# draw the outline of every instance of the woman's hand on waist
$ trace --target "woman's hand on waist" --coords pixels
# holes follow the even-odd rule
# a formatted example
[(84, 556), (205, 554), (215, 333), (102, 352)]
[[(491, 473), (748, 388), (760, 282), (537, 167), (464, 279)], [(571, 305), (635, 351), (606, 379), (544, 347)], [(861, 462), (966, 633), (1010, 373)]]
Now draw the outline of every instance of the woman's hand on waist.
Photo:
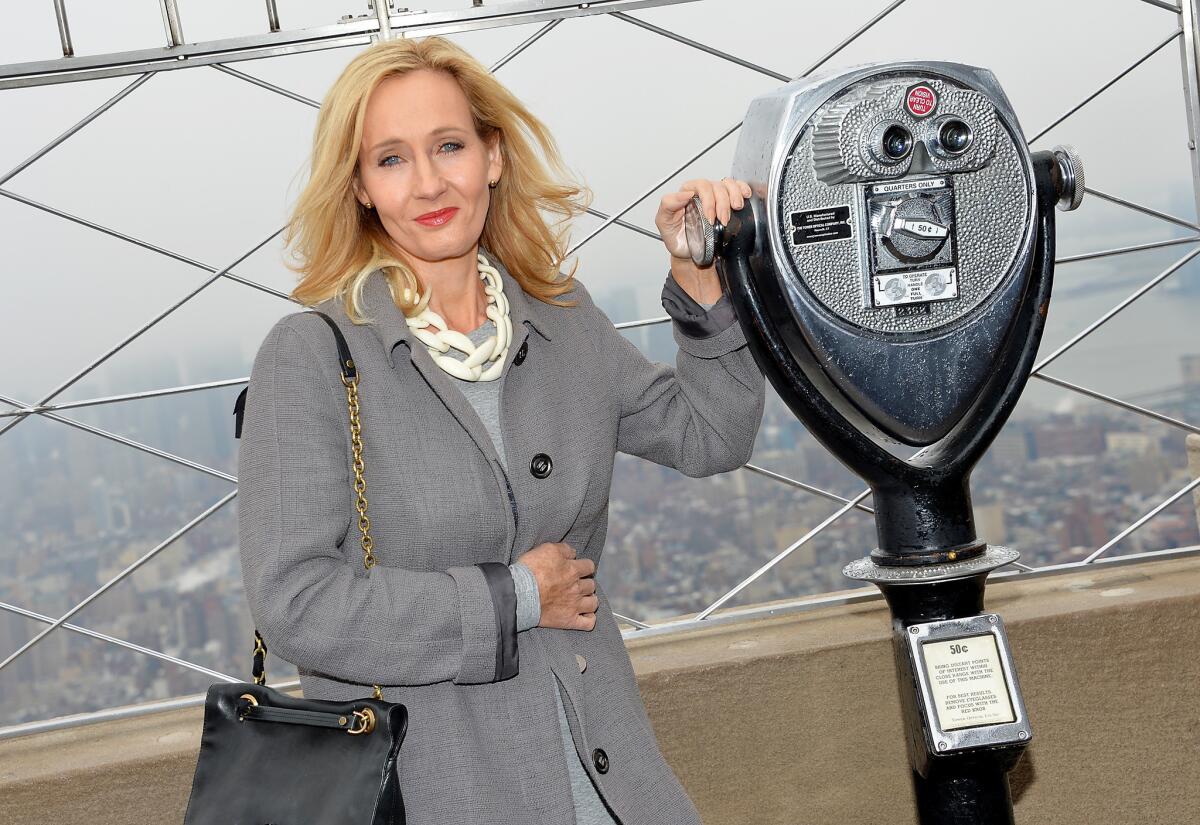
[(594, 576), (596, 565), (591, 559), (577, 559), (575, 549), (564, 542), (539, 544), (517, 559), (532, 571), (537, 581), (541, 607), (540, 627), (581, 630), (592, 630), (595, 625), (595, 612), (599, 603)]

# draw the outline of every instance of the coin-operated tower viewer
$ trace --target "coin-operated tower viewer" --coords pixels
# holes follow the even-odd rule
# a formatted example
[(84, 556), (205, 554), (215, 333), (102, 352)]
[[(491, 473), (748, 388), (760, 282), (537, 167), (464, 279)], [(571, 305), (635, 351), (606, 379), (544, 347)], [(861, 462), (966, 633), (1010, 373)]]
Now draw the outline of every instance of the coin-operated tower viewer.
[(709, 225), (694, 200), (685, 216), (691, 254), (700, 265), (714, 260), (757, 362), (781, 397), (819, 440), (871, 487), (879, 546), (843, 572), (880, 587), (892, 612), (894, 650), (918, 813), (922, 823), (1013, 823), (1008, 776), (1032, 736), (1002, 618), (982, 607), (987, 573), (1018, 558), (1014, 550), (984, 543), (976, 536), (968, 475), (1010, 414), (1029, 376), (1047, 313), (1053, 270), (1056, 210), (1076, 209), (1084, 192), (1083, 167), (1071, 147), (1031, 153), (1010, 104), (989, 70), (946, 62), (904, 62), (861, 66), (790, 83), (752, 101), (740, 135), (731, 176), (750, 182), (754, 194), (726, 225)]

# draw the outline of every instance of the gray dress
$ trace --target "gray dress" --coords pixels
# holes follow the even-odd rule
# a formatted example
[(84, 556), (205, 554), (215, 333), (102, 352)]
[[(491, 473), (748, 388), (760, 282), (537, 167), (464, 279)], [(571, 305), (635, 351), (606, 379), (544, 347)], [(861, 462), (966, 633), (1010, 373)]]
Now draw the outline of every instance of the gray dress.
[[(556, 681), (558, 719), (570, 778), (577, 825), (619, 825), (618, 821), (600, 797), (575, 748), (566, 716), (561, 693)], [(668, 274), (664, 287), (662, 302), (668, 313), (685, 325), (693, 337), (706, 337), (722, 330), (735, 320), (726, 296), (713, 304), (696, 303)], [(463, 393), (487, 428), (506, 472), (508, 471), (500, 425), (498, 402), (499, 381), (469, 381), (450, 376), (453, 382)], [(525, 564), (518, 561), (508, 565), (514, 580), (517, 603), (517, 632), (524, 632), (540, 623), (540, 597), (535, 576)], [(495, 324), (490, 318), (466, 336), (477, 346), (495, 333)], [(465, 361), (465, 354), (451, 347), (444, 355)]]

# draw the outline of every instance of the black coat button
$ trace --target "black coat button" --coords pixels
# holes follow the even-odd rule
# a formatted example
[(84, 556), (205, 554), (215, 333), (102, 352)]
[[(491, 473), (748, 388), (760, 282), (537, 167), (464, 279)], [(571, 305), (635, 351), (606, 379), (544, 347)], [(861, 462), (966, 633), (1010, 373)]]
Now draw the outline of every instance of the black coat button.
[(549, 456), (543, 453), (538, 453), (532, 458), (530, 466), (531, 473), (535, 478), (544, 479), (550, 475), (552, 468), (552, 462)]
[(593, 750), (592, 756), (594, 764), (598, 772), (603, 774), (607, 772), (609, 764), (607, 755), (603, 749), (596, 748), (598, 749)]
[(513, 362), (514, 365), (519, 365), (524, 361), (527, 353), (527, 341), (522, 343), (515, 355)]

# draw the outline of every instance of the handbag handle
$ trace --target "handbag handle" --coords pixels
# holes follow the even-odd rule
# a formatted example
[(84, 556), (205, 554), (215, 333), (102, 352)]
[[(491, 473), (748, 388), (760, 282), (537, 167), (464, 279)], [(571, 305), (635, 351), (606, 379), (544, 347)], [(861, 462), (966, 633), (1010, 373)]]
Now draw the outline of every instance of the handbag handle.
[[(325, 313), (315, 310), (310, 310), (328, 323), (336, 338), (342, 382), (346, 389), (355, 477), (354, 486), (365, 566), (368, 570), (376, 564), (373, 552), (373, 542), (369, 533), (370, 522), (367, 513), (366, 484), (363, 472), (362, 444), (357, 385), (358, 373), (343, 334), (335, 322)], [(265, 657), (267, 650), (265, 641), (256, 627), (254, 631), (254, 641), (252, 670), (254, 683), (261, 685), (266, 683)], [(240, 439), (248, 385), (240, 393), (235, 404), (235, 436)], [(383, 700), (381, 685), (373, 684), (375, 699)]]

